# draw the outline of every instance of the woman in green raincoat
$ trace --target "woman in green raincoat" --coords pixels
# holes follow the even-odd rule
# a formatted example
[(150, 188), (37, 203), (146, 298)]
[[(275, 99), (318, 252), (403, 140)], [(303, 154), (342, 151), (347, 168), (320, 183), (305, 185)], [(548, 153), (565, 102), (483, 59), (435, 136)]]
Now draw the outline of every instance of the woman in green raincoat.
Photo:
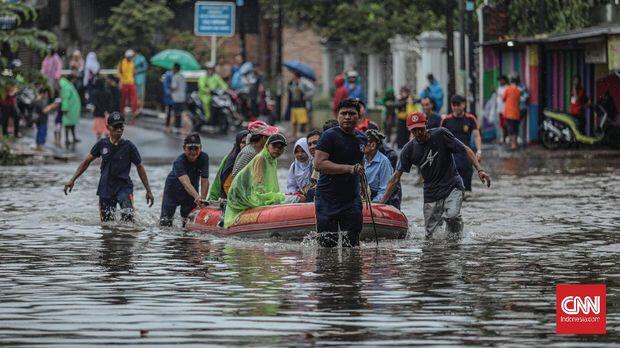
[(240, 214), (247, 209), (258, 207), (283, 203), (285, 200), (285, 195), (279, 191), (279, 186), (277, 178), (277, 158), (281, 156), (287, 143), (285, 137), (280, 134), (276, 134), (269, 137), (263, 150), (252, 159), (235, 177), (228, 192), (228, 198), (224, 220), (224, 227), (227, 228), (235, 223)]
[(75, 135), (75, 127), (79, 120), (81, 112), (81, 103), (79, 94), (73, 84), (65, 78), (61, 78), (59, 81), (61, 101), (61, 109), (63, 114), (62, 119), (62, 124), (65, 128), (65, 144), (68, 145), (72, 143), (69, 140), (69, 133), (71, 133), (73, 137), (73, 143), (80, 142)]

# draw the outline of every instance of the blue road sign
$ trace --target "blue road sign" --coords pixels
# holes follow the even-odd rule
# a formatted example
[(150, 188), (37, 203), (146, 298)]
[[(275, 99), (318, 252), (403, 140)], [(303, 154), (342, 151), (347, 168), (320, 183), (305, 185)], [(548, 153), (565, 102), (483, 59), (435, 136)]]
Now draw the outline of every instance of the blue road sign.
[(194, 33), (198, 36), (233, 36), (235, 32), (235, 3), (229, 2), (222, 2), (200, 1), (195, 3), (195, 20)]

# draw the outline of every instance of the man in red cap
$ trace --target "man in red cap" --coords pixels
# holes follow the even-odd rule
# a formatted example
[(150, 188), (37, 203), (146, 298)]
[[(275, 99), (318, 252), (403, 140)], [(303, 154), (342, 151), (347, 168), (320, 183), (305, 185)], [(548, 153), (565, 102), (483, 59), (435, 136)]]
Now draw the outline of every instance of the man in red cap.
[(430, 237), (446, 220), (446, 231), (454, 233), (461, 232), (463, 224), (460, 213), (464, 192), (463, 180), (459, 175), (455, 166), (453, 154), (465, 154), (471, 164), (477, 169), (480, 180), (489, 187), (491, 182), (490, 176), (481, 168), (474, 152), (457, 139), (451, 132), (442, 127), (426, 129), (427, 118), (423, 112), (413, 112), (406, 118), (406, 125), (413, 137), (403, 148), (401, 152), (397, 169), (388, 184), (384, 197), (390, 197), (393, 189), (400, 180), (403, 172), (409, 172), (413, 165), (417, 166), (424, 180), (424, 202), (423, 211), (427, 237)]
[(248, 130), (250, 133), (246, 142), (247, 145), (240, 151), (236, 159), (233, 167), (232, 176), (233, 179), (263, 148), (269, 136), (279, 133), (278, 127), (270, 126), (262, 121), (253, 121), (248, 124)]

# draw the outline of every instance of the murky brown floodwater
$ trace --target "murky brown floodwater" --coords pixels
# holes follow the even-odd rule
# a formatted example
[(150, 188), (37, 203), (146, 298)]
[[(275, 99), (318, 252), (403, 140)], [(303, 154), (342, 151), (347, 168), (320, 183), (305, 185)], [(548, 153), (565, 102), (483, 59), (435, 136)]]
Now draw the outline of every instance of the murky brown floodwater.
[[(78, 183), (72, 195), (66, 198), (61, 191), (63, 182), (71, 175), (75, 165), (0, 168), (0, 342), (4, 345), (90, 346), (104, 344), (279, 346), (343, 345), (355, 346), (510, 345), (538, 347), (543, 345), (612, 346), (620, 342), (620, 158), (614, 156), (570, 159), (558, 153), (551, 158), (494, 160), (491, 166), (495, 184), (489, 191), (477, 183), (473, 197), (464, 204), (466, 227), (462, 237), (424, 240), (420, 187), (412, 187), (415, 177), (406, 176), (404, 209), (411, 221), (411, 239), (395, 242), (369, 243), (356, 250), (320, 250), (311, 241), (304, 244), (217, 239), (176, 229), (162, 230), (156, 227), (163, 181), (170, 166), (146, 166), (158, 199), (153, 209), (146, 208), (141, 185), (135, 193), (139, 219), (134, 227), (100, 226), (96, 207), (97, 166), (93, 166)], [(607, 282), (607, 336), (557, 336), (555, 332), (555, 284), (567, 282)]]

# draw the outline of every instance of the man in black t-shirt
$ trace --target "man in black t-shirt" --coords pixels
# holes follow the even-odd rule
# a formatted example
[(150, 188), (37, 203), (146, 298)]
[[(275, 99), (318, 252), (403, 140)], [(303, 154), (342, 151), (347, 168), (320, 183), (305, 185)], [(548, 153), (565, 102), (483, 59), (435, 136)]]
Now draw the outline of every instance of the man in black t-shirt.
[(321, 136), (317, 145), (314, 161), (314, 168), (321, 173), (316, 189), (315, 199), (318, 239), (320, 245), (324, 247), (337, 247), (339, 230), (347, 232), (347, 238), (343, 239), (343, 246), (357, 246), (359, 242), (359, 237), (362, 227), (362, 209), (359, 174), (364, 173), (363, 158), (363, 150), (368, 140), (366, 136), (355, 129), (358, 121), (360, 109), (359, 103), (352, 99), (344, 99), (338, 107), (338, 118), (339, 126), (326, 130)]
[(453, 155), (464, 153), (472, 165), (477, 169), (480, 180), (490, 186), (490, 177), (480, 166), (474, 153), (445, 128), (426, 129), (426, 115), (421, 112), (415, 112), (408, 116), (406, 123), (414, 138), (406, 144), (401, 152), (398, 167), (388, 184), (384, 197), (388, 197), (400, 179), (403, 172), (409, 172), (413, 165), (418, 167), (424, 180), (424, 206), (423, 210), (427, 236), (431, 236), (436, 229), (442, 225), (445, 219), (447, 225), (447, 230), (451, 232), (460, 232), (462, 228), (462, 222), (460, 212), (463, 196), (464, 186), (455, 166)]
[(64, 187), (65, 196), (72, 191), (75, 182), (98, 156), (102, 158), (100, 177), (97, 193), (99, 197), (100, 218), (102, 222), (113, 221), (117, 205), (121, 206), (121, 221), (133, 221), (133, 184), (129, 174), (132, 162), (136, 167), (138, 174), (146, 190), (146, 196), (147, 204), (151, 207), (155, 201), (150, 188), (146, 172), (139, 153), (135, 145), (130, 141), (122, 138), (125, 119), (119, 112), (113, 112), (107, 119), (109, 136), (98, 141), (93, 147), (85, 159), (81, 162), (72, 178)]
[(209, 190), (209, 158), (207, 154), (201, 150), (201, 139), (197, 133), (192, 133), (185, 138), (183, 147), (184, 153), (178, 157), (173, 163), (172, 170), (167, 177), (165, 183), (160, 220), (160, 226), (171, 226), (174, 215), (177, 207), (180, 206), (180, 213), (183, 220), (183, 226), (185, 226), (187, 216), (196, 206), (202, 206), (204, 200)]
[[(470, 147), (472, 135), (473, 136), (475, 145), (472, 151), (476, 151), (476, 159), (481, 162), (482, 151), (481, 150), (481, 137), (476, 116), (465, 112), (466, 108), (466, 99), (462, 96), (456, 95), (451, 98), (451, 104), (453, 113), (446, 115), (441, 121), (441, 126), (447, 129), (459, 140), (466, 146)], [(471, 186), (473, 171), (472, 167), (464, 153), (455, 153), (454, 156), (456, 168), (464, 183), (465, 191), (471, 191)]]

